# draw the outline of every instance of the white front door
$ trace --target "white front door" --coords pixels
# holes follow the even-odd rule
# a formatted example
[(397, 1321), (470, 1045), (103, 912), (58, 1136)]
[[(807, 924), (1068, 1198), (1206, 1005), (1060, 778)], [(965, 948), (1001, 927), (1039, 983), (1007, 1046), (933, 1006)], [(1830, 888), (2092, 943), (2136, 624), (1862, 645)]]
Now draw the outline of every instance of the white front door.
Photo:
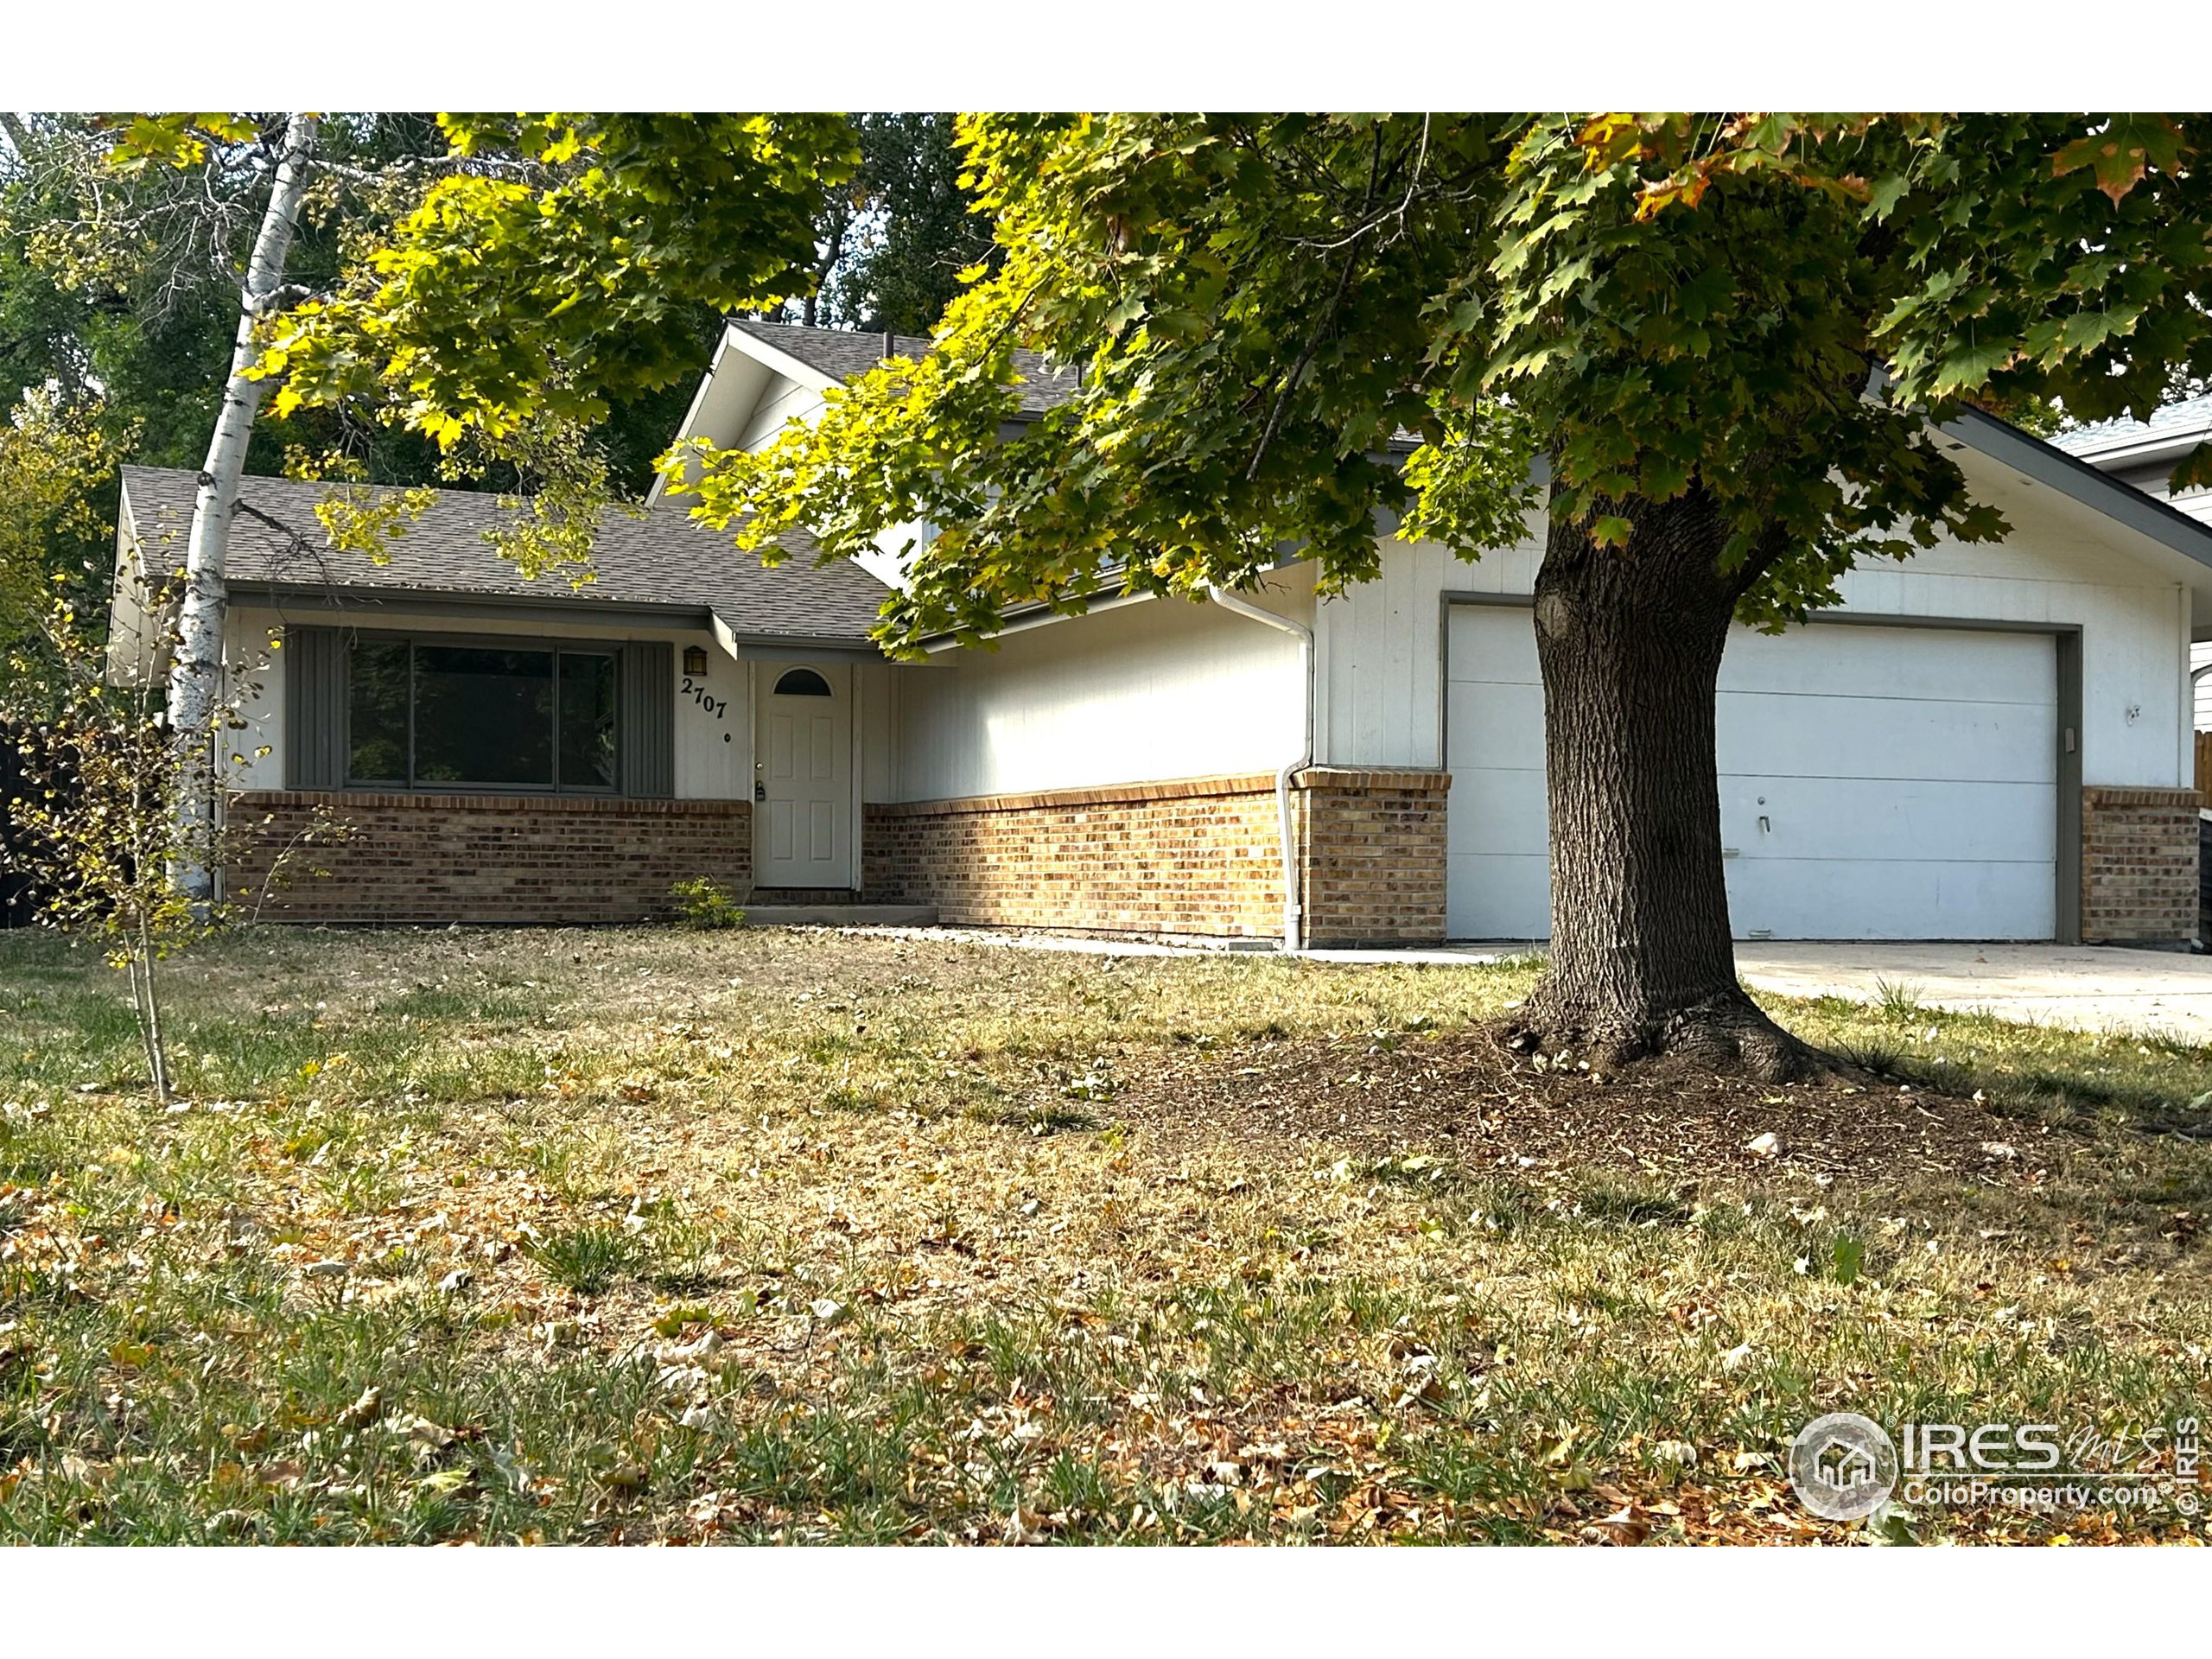
[[(1770, 636), (1739, 628), (1732, 634), (1719, 673), (1717, 731), (1721, 819), (1732, 923), (1739, 938), (1873, 939), (2050, 939), (2056, 931), (2057, 728), (2056, 646), (2051, 636), (1824, 623)], [(1549, 931), (1549, 880), (1542, 697), (1529, 609), (1465, 605), (1451, 612), (1447, 665), (1447, 760), (1453, 777), (1448, 817), (1447, 934), (1459, 938), (1541, 938)]]
[(851, 888), (854, 885), (852, 835), (852, 729), (849, 665), (842, 664), (768, 664), (760, 665), (755, 742), (755, 886), (775, 888)]

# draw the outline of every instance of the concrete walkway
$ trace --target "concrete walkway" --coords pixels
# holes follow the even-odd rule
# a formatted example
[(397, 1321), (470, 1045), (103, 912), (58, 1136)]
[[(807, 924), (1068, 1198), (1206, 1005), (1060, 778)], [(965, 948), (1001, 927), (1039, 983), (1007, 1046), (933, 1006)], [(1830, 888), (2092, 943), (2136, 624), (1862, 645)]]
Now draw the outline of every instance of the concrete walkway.
[[(2005, 944), (1845, 943), (1742, 943), (1736, 947), (1739, 974), (1753, 988), (1802, 998), (1830, 995), (1863, 1002), (1879, 1001), (1886, 986), (1929, 1007), (2082, 1029), (2161, 1033), (2212, 1046), (2212, 957), (2107, 947)], [(1311, 953), (1316, 959), (1355, 962), (1491, 963), (1532, 947), (1470, 945), (1415, 950), (1322, 950)]]
[[(2160, 1033), (2212, 1046), (2212, 957), (2091, 946), (1994, 944), (1740, 942), (1737, 948), (1740, 976), (1756, 988), (1800, 997), (1831, 995), (1863, 1002), (1880, 1001), (1886, 986), (1929, 1007), (2081, 1029)], [(968, 927), (859, 927), (849, 931), (930, 941), (1120, 957), (1219, 955), (1222, 947), (1065, 936)], [(1349, 964), (1478, 965), (1541, 953), (1540, 945), (1490, 944), (1402, 949), (1319, 950), (1305, 953), (1309, 960)]]

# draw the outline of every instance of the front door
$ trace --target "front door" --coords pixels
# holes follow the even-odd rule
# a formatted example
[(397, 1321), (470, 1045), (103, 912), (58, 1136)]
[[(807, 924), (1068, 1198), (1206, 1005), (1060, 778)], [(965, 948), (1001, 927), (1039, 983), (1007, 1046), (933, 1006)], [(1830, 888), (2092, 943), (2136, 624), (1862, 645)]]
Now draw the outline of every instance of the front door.
[(854, 886), (852, 862), (852, 743), (850, 671), (847, 664), (785, 665), (762, 665), (755, 743), (755, 885), (761, 887), (849, 889)]

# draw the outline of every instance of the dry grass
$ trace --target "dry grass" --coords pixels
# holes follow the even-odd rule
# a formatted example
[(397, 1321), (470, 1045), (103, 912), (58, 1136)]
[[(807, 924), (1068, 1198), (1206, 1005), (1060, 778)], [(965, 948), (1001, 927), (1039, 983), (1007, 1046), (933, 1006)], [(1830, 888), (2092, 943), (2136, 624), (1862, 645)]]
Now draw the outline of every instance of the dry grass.
[[(0, 943), (0, 1537), (163, 1540), (1688, 1540), (2198, 1535), (2174, 1517), (1898, 1514), (1872, 1532), (1809, 1520), (1780, 1484), (1779, 1456), (1808, 1416), (1847, 1408), (1884, 1420), (2052, 1421), (2112, 1433), (2202, 1411), (2212, 1295), (2197, 1225), (2212, 1191), (2212, 1154), (2194, 1139), (2212, 1065), (2204, 1052), (2031, 1030), (1908, 1007), (1787, 1006), (1790, 1023), (1916, 1080), (1911, 1097), (1765, 1096), (1697, 1078), (1593, 1080), (1510, 1065), (1455, 1034), (1519, 995), (1526, 969), (1338, 969), (1250, 958), (1111, 958), (801, 932), (332, 933), (267, 930), (222, 942), (174, 976), (188, 1109), (160, 1113), (135, 1099), (128, 1006), (105, 969), (44, 938)], [(1735, 1136), (1770, 1118), (1777, 1155), (1749, 1156)]]

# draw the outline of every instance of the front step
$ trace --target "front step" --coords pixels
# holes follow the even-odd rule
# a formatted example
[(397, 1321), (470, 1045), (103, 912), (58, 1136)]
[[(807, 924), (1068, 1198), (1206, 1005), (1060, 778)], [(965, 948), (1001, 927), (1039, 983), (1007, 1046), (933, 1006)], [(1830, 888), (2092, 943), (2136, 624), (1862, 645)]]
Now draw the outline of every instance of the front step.
[(823, 904), (744, 906), (747, 926), (935, 926), (939, 912), (935, 906), (914, 905)]

